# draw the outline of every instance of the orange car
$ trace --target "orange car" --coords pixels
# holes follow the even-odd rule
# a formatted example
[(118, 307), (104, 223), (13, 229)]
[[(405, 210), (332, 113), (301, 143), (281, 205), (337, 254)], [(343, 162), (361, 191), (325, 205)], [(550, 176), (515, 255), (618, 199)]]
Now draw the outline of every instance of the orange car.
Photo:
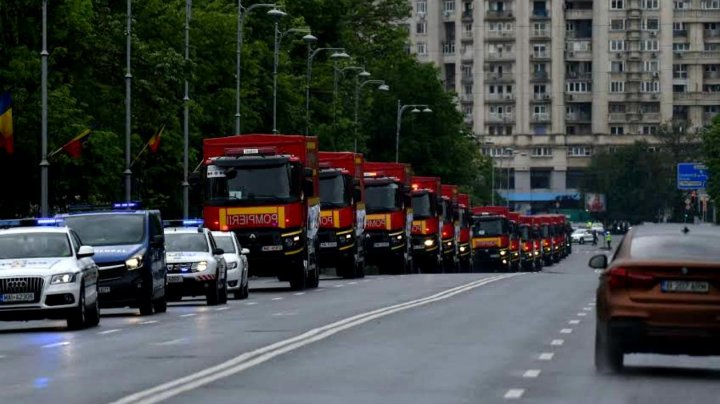
[(602, 372), (616, 372), (623, 368), (624, 353), (654, 353), (680, 355), (720, 355), (720, 247), (720, 229), (716, 226), (702, 225), (660, 224), (635, 227), (624, 237), (610, 263), (606, 255), (596, 255), (589, 261), (590, 267), (602, 270), (597, 291), (597, 321), (595, 347), (595, 367)]

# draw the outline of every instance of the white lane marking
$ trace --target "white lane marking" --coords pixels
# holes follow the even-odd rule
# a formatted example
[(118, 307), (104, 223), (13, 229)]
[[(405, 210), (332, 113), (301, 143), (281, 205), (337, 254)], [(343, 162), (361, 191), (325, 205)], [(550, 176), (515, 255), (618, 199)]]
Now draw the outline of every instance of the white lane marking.
[(314, 289), (313, 292), (321, 292), (325, 290), (326, 289), (316, 288), (318, 289)]
[(355, 285), (358, 283), (356, 282), (350, 282), (347, 284), (351, 285)]
[(551, 345), (554, 346), (562, 346), (564, 344), (564, 340), (562, 339), (555, 339), (551, 341)]
[(52, 348), (70, 345), (70, 342), (68, 341), (64, 341), (60, 342), (43, 345), (42, 348)]
[(229, 307), (225, 306), (224, 307), (220, 307), (215, 309), (215, 311), (222, 311), (229, 310)]
[(370, 282), (370, 279), (366, 279), (364, 280), (362, 281), (364, 282)]
[(105, 335), (110, 334), (121, 331), (120, 329), (108, 329), (110, 330), (106, 330), (96, 333), (99, 335)]
[(590, 307), (586, 307), (582, 309), (585, 311), (592, 311), (592, 308)]
[(554, 353), (547, 352), (545, 353), (541, 353), (538, 357), (539, 360), (543, 360), (548, 361), (553, 359), (554, 355)]
[(158, 321), (156, 320), (148, 320), (138, 323), (138, 324), (142, 325), (146, 325), (158, 323)]
[(119, 399), (111, 404), (147, 404), (156, 403), (238, 373), (281, 355), (322, 340), (340, 332), (395, 313), (447, 299), (451, 297), (500, 280), (523, 275), (516, 273), (485, 278), (443, 291), (430, 296), (378, 309), (346, 318), (324, 326), (310, 330), (294, 337), (242, 354), (224, 362), (197, 372), (124, 397)]
[(245, 305), (250, 306), (259, 304), (256, 302), (246, 302)]
[(281, 297), (274, 297), (276, 298), (273, 298), (270, 300), (277, 301), (284, 299)]
[(297, 292), (299, 293), (294, 293), (295, 296), (301, 296), (305, 294), (305, 292)]
[(569, 319), (568, 324), (575, 325), (580, 324), (580, 320), (570, 320)]
[(186, 318), (196, 316), (196, 313), (185, 313), (187, 314), (183, 314), (178, 317), (181, 317)]
[(340, 288), (346, 285), (342, 284), (338, 284), (333, 287), (338, 288)]
[(175, 339), (161, 342), (154, 343), (153, 345), (163, 346), (168, 345), (174, 345), (179, 343), (185, 340), (185, 338), (177, 338), (179, 339)]
[(588, 306), (595, 306), (596, 304), (594, 301), (590, 303), (589, 302)]
[(587, 313), (583, 312), (579, 312), (581, 313), (577, 313), (577, 316), (581, 316), (582, 317), (587, 316)]
[(568, 328), (564, 328), (560, 330), (560, 333), (565, 334), (570, 334), (574, 331), (572, 329)]
[(540, 369), (530, 369), (526, 371), (525, 371), (522, 377), (525, 378), (536, 378), (540, 375), (541, 371)]
[(273, 314), (273, 316), (293, 316), (299, 314), (296, 312), (291, 312), (287, 311), (289, 312), (278, 312)]
[(518, 399), (522, 398), (523, 394), (525, 393), (525, 389), (509, 389), (504, 396), (505, 399)]

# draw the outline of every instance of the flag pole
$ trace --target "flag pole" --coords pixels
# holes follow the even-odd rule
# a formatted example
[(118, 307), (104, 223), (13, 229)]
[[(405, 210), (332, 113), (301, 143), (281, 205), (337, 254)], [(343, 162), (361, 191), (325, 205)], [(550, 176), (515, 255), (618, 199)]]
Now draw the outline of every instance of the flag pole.
[(48, 192), (48, 175), (49, 165), (47, 152), (48, 106), (48, 58), (49, 54), (47, 48), (47, 0), (43, 0), (42, 7), (42, 39), (41, 62), (41, 160), (40, 164), (41, 172), (41, 194), (40, 213), (42, 217), (48, 217)]
[(130, 165), (131, 169), (133, 167), (136, 162), (148, 148), (149, 147), (149, 143), (148, 141), (137, 155)]

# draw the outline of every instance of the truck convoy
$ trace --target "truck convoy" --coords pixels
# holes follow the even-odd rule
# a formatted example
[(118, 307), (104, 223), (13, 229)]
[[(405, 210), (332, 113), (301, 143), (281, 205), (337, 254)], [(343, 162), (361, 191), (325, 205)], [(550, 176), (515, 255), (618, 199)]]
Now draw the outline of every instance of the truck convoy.
[(346, 278), (363, 278), (365, 273), (365, 257), (363, 245), (365, 230), (365, 219), (364, 188), (363, 180), (364, 174), (363, 168), (364, 160), (362, 154), (350, 152), (319, 152), (320, 168), (320, 200), (321, 206), (319, 240), (319, 262), (322, 268), (335, 268), (337, 275)]
[(411, 168), (409, 164), (400, 163), (366, 162), (364, 168), (365, 206), (366, 204), (365, 251), (367, 264), (377, 265), (382, 272), (409, 273), (414, 271), (410, 239), (413, 214), (410, 198), (411, 182)]
[(249, 249), (248, 260), (251, 275), (266, 276), (275, 276), (281, 281), (289, 281), (292, 289), (298, 290), (317, 287), (319, 280), (318, 251), (318, 232), (320, 221), (318, 138), (294, 135), (250, 134), (206, 139), (203, 148), (205, 187), (206, 192), (203, 212), (205, 225), (213, 230), (234, 232), (243, 247)]
[(441, 196), (441, 182), (440, 177), (413, 176), (411, 193), (413, 216), (411, 235), (412, 241), (412, 254), (415, 267), (421, 272), (440, 272), (443, 264), (441, 244), (442, 242), (441, 231), (443, 224), (443, 206), (440, 200)]
[(486, 206), (472, 208), (473, 216), (472, 238), (473, 260), (474, 270), (510, 271), (512, 267), (512, 263), (510, 255), (510, 241), (512, 233), (508, 217), (509, 209), (505, 207), (495, 206)]
[(443, 267), (445, 272), (457, 272), (459, 265), (458, 239), (460, 230), (459, 218), (457, 214), (458, 190), (458, 185), (441, 184), (441, 190), (442, 196), (441, 200), (442, 210), (441, 220), (442, 224), (441, 234), (442, 240), (441, 244), (442, 248), (442, 257)]

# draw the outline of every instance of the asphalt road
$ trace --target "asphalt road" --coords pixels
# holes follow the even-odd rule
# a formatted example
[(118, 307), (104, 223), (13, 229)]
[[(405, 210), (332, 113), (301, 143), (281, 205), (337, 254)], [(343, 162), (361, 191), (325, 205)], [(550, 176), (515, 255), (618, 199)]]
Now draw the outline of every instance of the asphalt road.
[(139, 402), (216, 403), (499, 403), (513, 401), (536, 403), (720, 403), (720, 359), (635, 355), (627, 357), (628, 368), (622, 375), (606, 376), (596, 374), (592, 364), (594, 328), (594, 291), (598, 276), (585, 265), (595, 249), (584, 245), (562, 263), (535, 274), (448, 274), (397, 276), (374, 276), (361, 280), (323, 279), (320, 289), (297, 293), (270, 279), (253, 280), (250, 300), (230, 302), (227, 306), (207, 307), (202, 300), (171, 304), (167, 314), (141, 318), (130, 310), (104, 310), (100, 327), (78, 332), (65, 331), (63, 322), (0, 323), (0, 389), (3, 403), (42, 402), (67, 403)]

